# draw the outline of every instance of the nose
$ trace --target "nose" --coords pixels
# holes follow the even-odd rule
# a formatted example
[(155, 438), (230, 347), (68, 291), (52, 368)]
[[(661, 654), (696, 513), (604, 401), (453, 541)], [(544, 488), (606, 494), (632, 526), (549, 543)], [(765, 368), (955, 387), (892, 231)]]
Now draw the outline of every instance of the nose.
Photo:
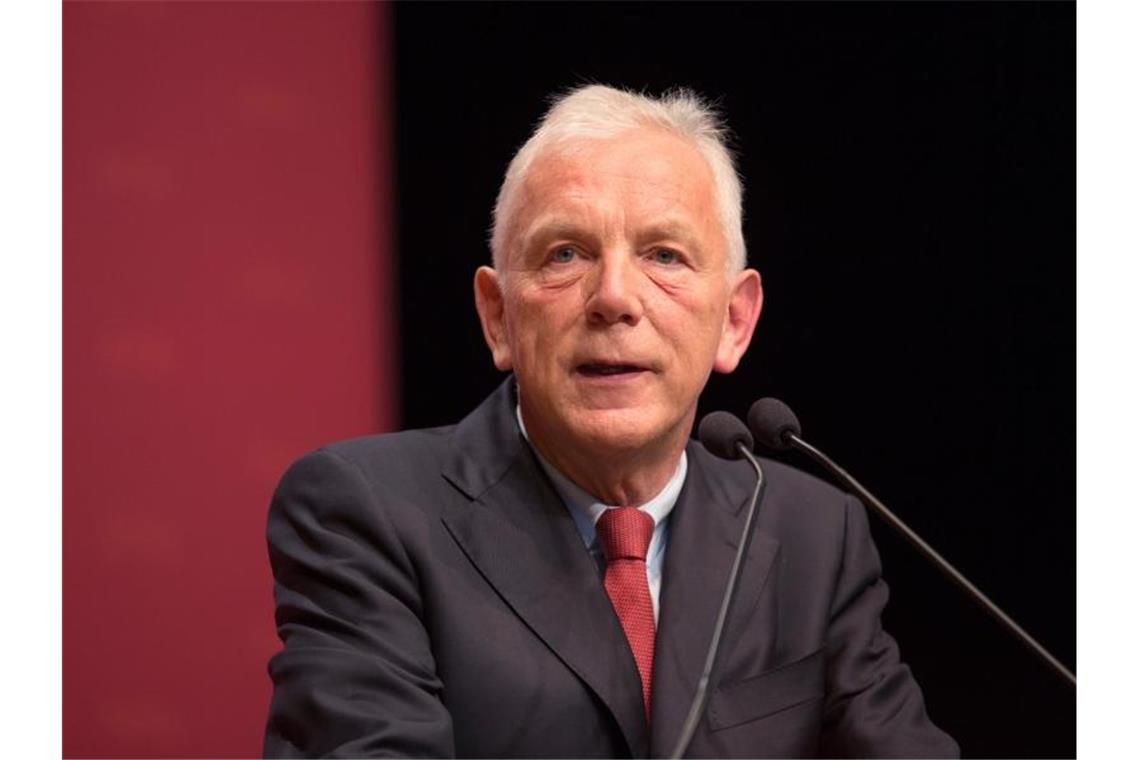
[(632, 326), (639, 322), (643, 314), (643, 305), (639, 291), (640, 270), (631, 256), (624, 252), (614, 251), (603, 254), (597, 261), (595, 274), (590, 283), (586, 306), (590, 323), (607, 325), (622, 323)]

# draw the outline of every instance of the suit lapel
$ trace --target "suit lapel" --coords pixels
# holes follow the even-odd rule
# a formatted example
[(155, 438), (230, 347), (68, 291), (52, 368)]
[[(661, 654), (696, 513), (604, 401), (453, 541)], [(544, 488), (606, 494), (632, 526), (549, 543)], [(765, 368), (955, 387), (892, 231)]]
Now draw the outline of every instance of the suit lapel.
[(649, 743), (639, 679), (630, 650), (608, 599), (595, 564), (586, 549), (571, 516), (554, 491), (518, 431), (514, 416), (513, 379), (509, 381), (457, 427), (452, 443), (452, 454), (444, 469), (444, 476), (474, 501), (445, 509), (444, 523), (469, 559), (506, 603), (566, 666), (587, 684), (614, 715), (634, 757), (647, 755)]
[[(684, 487), (670, 518), (654, 664), (650, 755), (663, 756), (672, 751), (697, 687), (743, 525), (751, 489), (715, 475), (712, 458), (700, 445), (689, 443), (689, 471)], [(754, 604), (768, 576), (780, 545), (773, 537), (758, 531), (753, 539), (721, 646), (720, 663), (724, 661), (740, 628), (733, 626)], [(715, 672), (709, 689), (717, 686)]]

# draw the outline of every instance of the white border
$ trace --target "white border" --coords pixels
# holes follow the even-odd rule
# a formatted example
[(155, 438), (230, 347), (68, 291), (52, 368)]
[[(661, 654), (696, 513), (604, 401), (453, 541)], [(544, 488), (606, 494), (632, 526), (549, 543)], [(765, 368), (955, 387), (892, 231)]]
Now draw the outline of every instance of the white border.
[(1136, 28), (1140, 18), (1134, 3), (1093, 3), (1078, 2), (1078, 215), (1077, 276), (1078, 316), (1078, 537), (1078, 755), (1086, 757), (1117, 757), (1134, 744), (1136, 657), (1140, 636), (1135, 601), (1138, 595), (1140, 544), (1138, 529), (1137, 439), (1140, 434), (1140, 373), (1136, 372), (1140, 349), (1140, 266), (1140, 239), (1135, 232), (1140, 215), (1138, 144), (1140, 137)]
[[(1137, 675), (1134, 653), (1140, 633), (1136, 612), (1138, 539), (1135, 461), (1139, 447), (1140, 332), (1137, 223), (1140, 218), (1140, 176), (1136, 30), (1140, 15), (1133, 4), (1082, 1), (1078, 6), (1078, 531), (1078, 677), (1081, 683), (1078, 716), (1079, 755), (1088, 757), (1115, 756), (1129, 745), (1134, 718), (1130, 694)], [(0, 570), (5, 577), (7, 624), (0, 629), (0, 645), (9, 655), (0, 706), (9, 730), (4, 752), (13, 756), (61, 756), (61, 368), (61, 4), (49, 2), (5, 3), (0, 11), (0, 67), (5, 117), (0, 123), (0, 330), (5, 362), (0, 377), (0, 460), (3, 464), (6, 540), (0, 553)]]
[(5, 684), (0, 701), (6, 731), (4, 755), (15, 757), (62, 756), (61, 542), (62, 419), (61, 410), (61, 287), (61, 9), (59, 2), (5, 3), (0, 11), (0, 92), (4, 94), (0, 132), (0, 342), (4, 354), (0, 376), (0, 453), (4, 538), (0, 545), (0, 571), (3, 575), (5, 622), (0, 629), (0, 651), (5, 652)]

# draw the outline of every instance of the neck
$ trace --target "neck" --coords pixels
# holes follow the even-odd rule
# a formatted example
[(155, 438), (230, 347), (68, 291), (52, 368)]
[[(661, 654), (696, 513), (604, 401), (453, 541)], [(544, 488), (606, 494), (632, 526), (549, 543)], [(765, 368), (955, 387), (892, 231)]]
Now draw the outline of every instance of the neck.
[(612, 506), (619, 505), (636, 506), (646, 503), (662, 491), (677, 469), (687, 440), (686, 429), (664, 441), (652, 443), (629, 450), (607, 450), (588, 443), (584, 444), (563, 440), (554, 445), (542, 429), (534, 429), (527, 423), (526, 428), (528, 440), (545, 460), (571, 481), (603, 503)]

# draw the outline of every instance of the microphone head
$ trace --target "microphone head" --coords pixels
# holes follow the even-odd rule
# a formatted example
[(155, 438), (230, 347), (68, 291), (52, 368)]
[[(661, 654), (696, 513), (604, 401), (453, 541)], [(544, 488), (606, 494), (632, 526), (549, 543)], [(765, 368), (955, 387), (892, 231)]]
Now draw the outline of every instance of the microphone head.
[(747, 418), (749, 427), (759, 443), (767, 448), (774, 450), (785, 450), (792, 446), (787, 438), (789, 434), (799, 437), (801, 432), (800, 423), (790, 408), (780, 400), (768, 397), (757, 400), (750, 408)]
[(733, 414), (723, 411), (715, 411), (708, 414), (700, 421), (698, 434), (701, 442), (712, 454), (718, 457), (731, 460), (739, 459), (743, 457), (736, 444), (743, 444), (746, 449), (751, 451), (753, 444), (753, 438), (745, 424)]

